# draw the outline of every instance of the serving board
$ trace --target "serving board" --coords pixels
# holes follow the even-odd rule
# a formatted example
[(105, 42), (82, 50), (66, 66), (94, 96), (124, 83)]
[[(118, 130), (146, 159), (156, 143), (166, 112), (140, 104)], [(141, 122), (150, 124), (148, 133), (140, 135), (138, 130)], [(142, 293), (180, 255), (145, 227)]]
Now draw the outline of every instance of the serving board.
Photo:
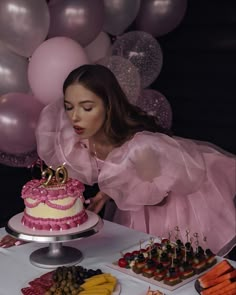
[[(109, 263), (105, 265), (109, 267), (125, 274), (149, 283), (164, 289), (171, 291), (173, 291), (187, 284), (192, 281), (196, 280), (203, 274), (213, 267), (213, 266), (208, 268), (204, 271), (199, 274), (196, 274), (189, 278), (185, 279), (184, 279), (179, 283), (173, 286), (168, 285), (166, 284), (162, 281), (158, 281), (153, 278), (148, 278), (144, 276), (140, 273), (140, 274), (135, 273), (131, 268), (125, 268), (121, 267), (118, 265), (118, 261), (114, 261), (113, 263)], [(137, 250), (139, 246), (138, 244), (135, 245), (120, 252), (122, 253), (131, 252)], [(149, 243), (149, 241), (146, 241), (142, 243), (144, 244), (144, 245)], [(155, 242), (159, 242), (159, 240), (155, 240)], [(217, 261), (218, 263), (218, 259), (216, 257)]]

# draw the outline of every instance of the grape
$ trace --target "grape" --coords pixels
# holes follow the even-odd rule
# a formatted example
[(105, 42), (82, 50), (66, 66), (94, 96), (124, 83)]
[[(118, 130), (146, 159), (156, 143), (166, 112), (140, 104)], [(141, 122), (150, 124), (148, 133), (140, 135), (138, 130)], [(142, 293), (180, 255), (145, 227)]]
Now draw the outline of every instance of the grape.
[(97, 269), (96, 272), (96, 276), (98, 274), (102, 274), (102, 273), (101, 269)]

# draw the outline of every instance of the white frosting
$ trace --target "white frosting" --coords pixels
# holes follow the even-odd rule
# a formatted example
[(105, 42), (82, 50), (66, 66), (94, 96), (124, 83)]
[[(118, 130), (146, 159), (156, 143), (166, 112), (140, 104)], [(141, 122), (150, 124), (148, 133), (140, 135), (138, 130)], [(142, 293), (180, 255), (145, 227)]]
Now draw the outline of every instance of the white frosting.
[[(80, 198), (78, 198), (75, 203), (71, 208), (65, 210), (61, 210), (57, 208), (54, 208), (50, 207), (45, 203), (39, 203), (38, 206), (31, 208), (27, 207), (25, 208), (25, 212), (30, 216), (37, 218), (55, 218), (55, 219), (59, 218), (70, 217), (75, 215), (82, 211), (84, 207), (82, 202)], [(69, 198), (65, 198), (56, 200), (50, 200), (50, 203), (64, 206), (69, 204), (70, 203), (75, 199), (71, 197), (67, 197)], [(35, 203), (35, 200), (34, 200), (30, 198), (26, 198), (27, 202), (31, 203), (29, 204)]]

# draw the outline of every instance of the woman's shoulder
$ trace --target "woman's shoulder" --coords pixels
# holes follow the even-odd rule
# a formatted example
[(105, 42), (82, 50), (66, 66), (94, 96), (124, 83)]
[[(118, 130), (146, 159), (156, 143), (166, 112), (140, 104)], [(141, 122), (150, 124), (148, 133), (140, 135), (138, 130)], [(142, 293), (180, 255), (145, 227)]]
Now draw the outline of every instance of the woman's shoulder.
[(143, 132), (138, 132), (135, 134), (129, 139), (119, 146), (114, 148), (107, 158), (107, 160), (108, 160), (116, 158), (121, 160), (129, 155), (134, 153), (134, 151), (140, 150), (144, 150), (144, 149), (153, 147), (156, 149), (157, 146), (161, 146), (163, 141), (167, 141), (169, 140), (167, 135), (159, 133), (155, 133), (147, 131), (141, 131)]
[(149, 140), (158, 140), (171, 138), (170, 136), (163, 133), (157, 132), (144, 131), (140, 131), (140, 132), (135, 133), (133, 137), (129, 140), (134, 141), (139, 141), (144, 139)]
[(163, 133), (156, 132), (142, 131), (143, 132), (138, 132), (131, 138), (119, 147), (114, 149), (112, 156), (114, 155), (122, 158), (135, 153), (135, 151), (148, 152), (150, 153), (154, 151), (157, 153), (173, 155), (181, 154), (185, 153), (196, 157), (196, 155), (200, 156), (199, 153), (201, 153), (201, 149), (197, 143), (193, 140), (174, 136), (170, 136)]
[(159, 146), (163, 144), (165, 145), (166, 144), (170, 145), (173, 144), (175, 145), (176, 144), (176, 140), (175, 138), (165, 134), (164, 133), (156, 132), (143, 131), (141, 132), (137, 132), (128, 142), (129, 145), (140, 146), (144, 146), (157, 145)]

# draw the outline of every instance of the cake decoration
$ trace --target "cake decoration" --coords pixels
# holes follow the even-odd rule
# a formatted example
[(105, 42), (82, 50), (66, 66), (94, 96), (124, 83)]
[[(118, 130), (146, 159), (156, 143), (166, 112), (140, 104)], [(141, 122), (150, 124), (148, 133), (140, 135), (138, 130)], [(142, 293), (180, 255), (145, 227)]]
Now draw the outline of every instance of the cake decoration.
[(65, 164), (64, 164), (56, 168), (55, 174), (51, 167), (47, 167), (41, 174), (43, 178), (39, 179), (34, 179), (28, 182), (23, 186), (22, 193), (22, 197), (24, 200), (25, 208), (23, 216), (21, 221), (25, 226), (35, 230), (47, 230), (52, 231), (69, 229), (78, 226), (86, 221), (88, 217), (84, 207), (84, 196), (83, 198), (84, 185), (80, 182), (78, 180), (69, 178)]

